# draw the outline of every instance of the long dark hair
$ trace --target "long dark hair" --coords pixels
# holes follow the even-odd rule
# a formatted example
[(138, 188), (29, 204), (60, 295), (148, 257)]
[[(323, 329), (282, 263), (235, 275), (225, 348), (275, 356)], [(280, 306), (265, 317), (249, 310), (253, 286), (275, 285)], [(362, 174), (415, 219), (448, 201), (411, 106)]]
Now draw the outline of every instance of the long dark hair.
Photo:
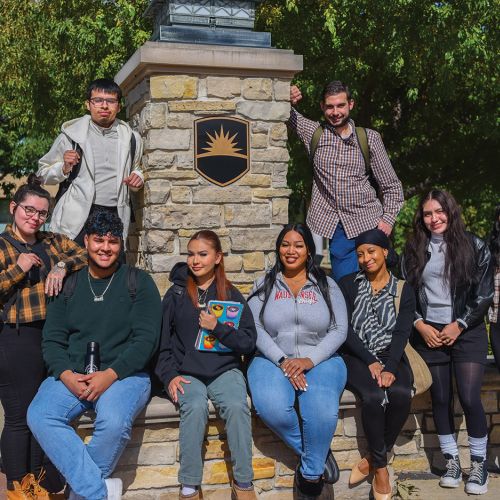
[(489, 246), (492, 256), (492, 260), (495, 266), (496, 267), (500, 267), (500, 202), (496, 206), (495, 210), (493, 227), (489, 239)]
[(405, 251), (405, 266), (409, 283), (416, 287), (421, 284), (423, 270), (428, 260), (428, 246), (431, 234), (424, 224), (423, 215), (423, 207), (426, 202), (434, 200), (440, 204), (447, 217), (447, 228), (443, 235), (446, 246), (444, 277), (452, 290), (458, 285), (469, 285), (473, 283), (474, 270), (476, 265), (474, 247), (467, 234), (464, 222), (461, 216), (461, 210), (453, 196), (447, 192), (436, 189), (432, 189), (429, 193), (425, 194), (421, 199), (413, 220), (413, 230), (406, 244)]
[(308, 254), (306, 265), (306, 271), (308, 279), (311, 275), (315, 280), (326, 303), (330, 314), (330, 320), (333, 324), (335, 320), (332, 304), (330, 298), (329, 287), (326, 275), (322, 269), (314, 263), (315, 246), (312, 234), (307, 226), (300, 223), (294, 224), (286, 224), (277, 237), (275, 251), (275, 264), (266, 274), (263, 284), (249, 296), (248, 300), (254, 296), (264, 296), (263, 304), (259, 316), (260, 322), (264, 325), (263, 315), (278, 274), (284, 270), (284, 268), (279, 255), (279, 251), (283, 240), (286, 234), (291, 231), (295, 231), (301, 235), (304, 241)]
[[(190, 239), (188, 243), (194, 240), (203, 240), (210, 244), (215, 251), (221, 254), (221, 259), (219, 263), (215, 265), (214, 274), (214, 281), (216, 285), (216, 300), (223, 301), (228, 299), (228, 293), (232, 286), (231, 282), (226, 277), (224, 269), (224, 262), (221, 242), (217, 234), (210, 230), (202, 230), (195, 233)], [(197, 307), (198, 303), (198, 298), (197, 285), (194, 277), (188, 268), (187, 287), (186, 285), (187, 292), (194, 306)]]
[(26, 198), (31, 195), (37, 196), (41, 198), (47, 199), (50, 208), (51, 197), (48, 191), (47, 191), (41, 187), (41, 183), (37, 176), (32, 172), (28, 177), (26, 184), (21, 185), (16, 191), (12, 197), (12, 201), (16, 203), (17, 205), (25, 201)]

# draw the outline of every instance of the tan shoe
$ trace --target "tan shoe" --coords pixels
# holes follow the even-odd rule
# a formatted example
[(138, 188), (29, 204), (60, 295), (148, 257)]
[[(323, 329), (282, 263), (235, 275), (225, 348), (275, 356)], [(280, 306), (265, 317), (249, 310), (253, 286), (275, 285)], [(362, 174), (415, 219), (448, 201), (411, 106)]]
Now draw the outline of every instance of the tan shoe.
[(30, 473), (31, 487), (31, 491), (34, 499), (39, 500), (50, 500), (50, 496), (48, 491), (39, 484), (44, 478), (46, 474), (45, 470), (42, 468), (37, 479), (35, 479), (34, 475)]
[(241, 488), (233, 482), (232, 486), (231, 495), (231, 500), (255, 500), (257, 499), (253, 485), (249, 488)]
[[(369, 461), (367, 457), (363, 457), (361, 461), (356, 464), (352, 469), (349, 479), (349, 485), (354, 485), (361, 482), (366, 479), (369, 475), (371, 470), (371, 466)], [(362, 472), (368, 468), (368, 473)]]
[(374, 500), (390, 500), (392, 497), (392, 485), (390, 481), (389, 471), (388, 473), (387, 467), (384, 467), (386, 473), (387, 473), (389, 484), (389, 488), (384, 488), (379, 485), (377, 481), (377, 474), (375, 474), (372, 483), (372, 491)]
[(31, 500), (34, 498), (31, 491), (31, 477), (34, 480), (33, 474), (28, 474), (24, 476), (20, 484), (18, 481), (13, 481), (14, 490), (6, 490), (6, 496), (7, 500)]

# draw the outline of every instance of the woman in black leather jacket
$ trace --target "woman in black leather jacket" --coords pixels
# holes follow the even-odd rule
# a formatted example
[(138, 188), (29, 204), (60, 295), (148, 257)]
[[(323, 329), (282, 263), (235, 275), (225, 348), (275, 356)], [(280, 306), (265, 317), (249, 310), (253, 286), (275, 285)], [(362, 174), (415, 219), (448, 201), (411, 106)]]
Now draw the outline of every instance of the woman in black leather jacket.
[(457, 202), (448, 192), (432, 190), (422, 198), (414, 218), (413, 231), (406, 245), (402, 269), (404, 276), (417, 292), (417, 310), (411, 342), (429, 366), (433, 379), (431, 390), (434, 420), (441, 448), (447, 463), (446, 472), (440, 479), (441, 487), (454, 488), (460, 486), (461, 472), (453, 416), (453, 389), (452, 378), (454, 373), (459, 398), (466, 419), (471, 457), (471, 472), (465, 489), (468, 494), (484, 494), (487, 490), (488, 474), (486, 469), (487, 423), (480, 397), (480, 393), (487, 353), (487, 335), (484, 318), (493, 297), (493, 271), (488, 246), (478, 237), (466, 231)]

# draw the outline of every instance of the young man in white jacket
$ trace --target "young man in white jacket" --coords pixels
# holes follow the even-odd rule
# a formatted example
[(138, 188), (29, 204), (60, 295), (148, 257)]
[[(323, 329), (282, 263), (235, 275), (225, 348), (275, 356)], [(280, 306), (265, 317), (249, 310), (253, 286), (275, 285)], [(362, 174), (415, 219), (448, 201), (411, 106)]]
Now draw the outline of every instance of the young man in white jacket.
[(64, 184), (67, 188), (56, 204), (52, 215), (50, 231), (62, 233), (75, 240), (83, 246), (83, 227), (91, 212), (96, 208), (104, 208), (117, 213), (124, 224), (124, 241), (126, 241), (131, 212), (129, 189), (137, 190), (143, 187), (144, 180), (140, 165), (142, 154), (142, 142), (138, 133), (133, 131), (129, 125), (116, 117), (119, 112), (122, 95), (120, 87), (111, 79), (98, 79), (90, 83), (87, 90), (86, 108), (91, 113), (64, 123), (59, 134), (48, 153), (39, 160), (39, 169), (37, 173), (44, 184)]

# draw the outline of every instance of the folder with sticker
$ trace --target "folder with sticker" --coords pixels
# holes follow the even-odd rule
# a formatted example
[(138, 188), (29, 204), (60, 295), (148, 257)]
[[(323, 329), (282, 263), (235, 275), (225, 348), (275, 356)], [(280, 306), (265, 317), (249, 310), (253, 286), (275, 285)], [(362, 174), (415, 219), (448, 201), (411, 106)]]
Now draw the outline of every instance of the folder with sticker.
[[(208, 304), (208, 309), (217, 317), (217, 321), (236, 329), (238, 328), (244, 305), (238, 302), (211, 300)], [(224, 345), (208, 330), (200, 328), (195, 344), (195, 348), (200, 351), (213, 352), (231, 352), (232, 350)]]

